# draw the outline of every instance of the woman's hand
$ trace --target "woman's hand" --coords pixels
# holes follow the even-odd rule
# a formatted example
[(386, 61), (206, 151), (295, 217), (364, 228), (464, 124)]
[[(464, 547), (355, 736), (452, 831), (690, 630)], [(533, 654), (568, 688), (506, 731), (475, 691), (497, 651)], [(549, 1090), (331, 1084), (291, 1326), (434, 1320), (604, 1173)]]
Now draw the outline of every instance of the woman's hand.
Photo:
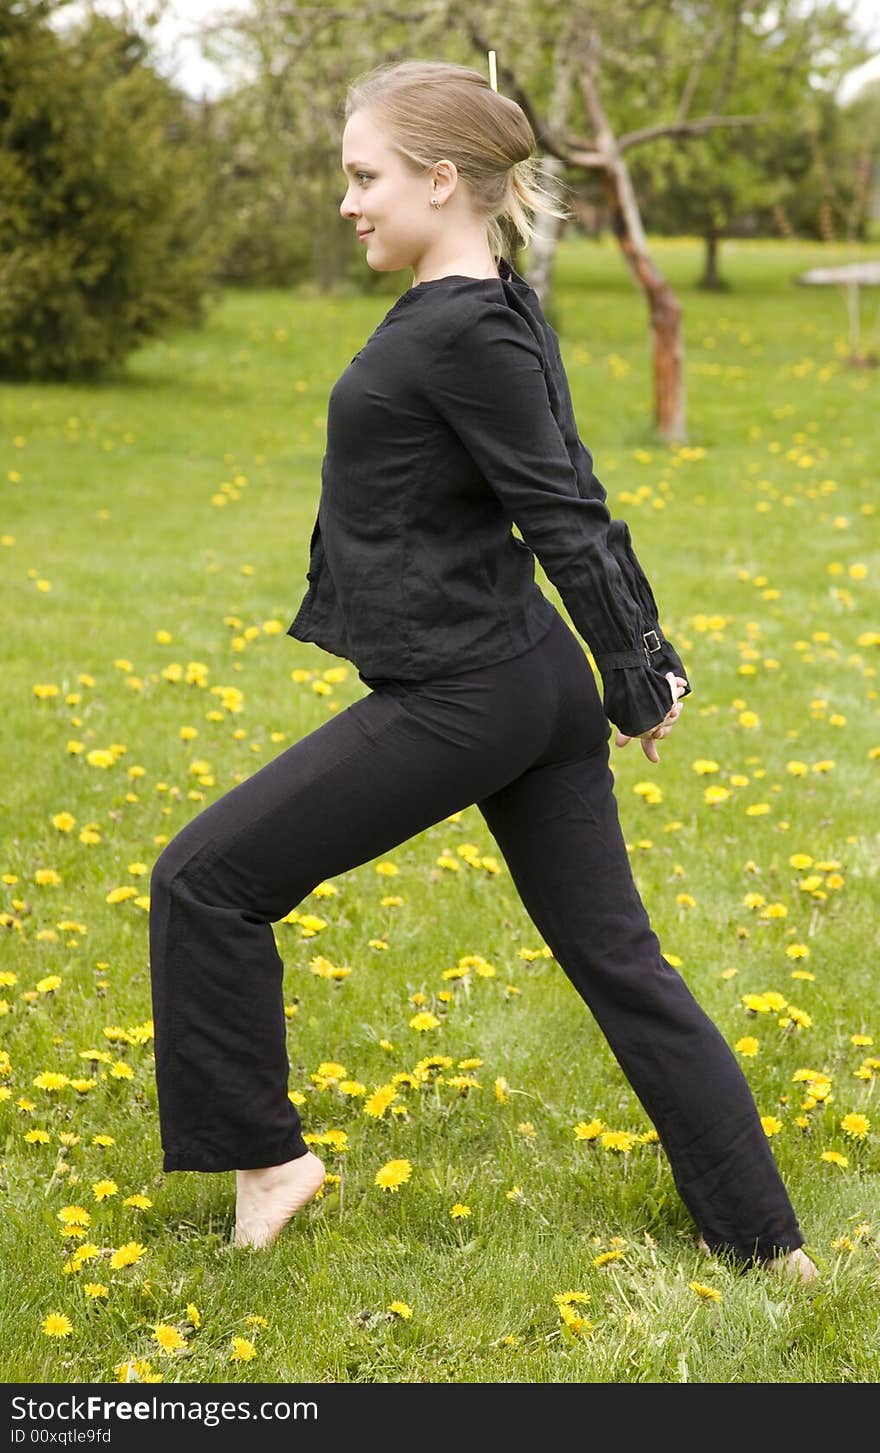
[[(672, 695), (672, 705), (666, 716), (659, 725), (639, 736), (644, 754), (654, 764), (660, 760), (655, 741), (668, 735), (675, 723), (681, 711), (681, 703), (678, 698), (682, 695), (687, 686), (687, 681), (670, 671), (664, 674), (669, 684)], [(618, 730), (614, 744), (619, 747), (625, 747), (632, 738)]]

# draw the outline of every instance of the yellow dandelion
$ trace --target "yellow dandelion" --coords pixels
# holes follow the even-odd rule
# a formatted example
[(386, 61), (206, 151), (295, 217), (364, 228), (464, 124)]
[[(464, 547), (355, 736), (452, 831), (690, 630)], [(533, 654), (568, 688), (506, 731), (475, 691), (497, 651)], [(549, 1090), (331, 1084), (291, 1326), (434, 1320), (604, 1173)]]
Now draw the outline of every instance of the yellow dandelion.
[(56, 1091), (65, 1087), (69, 1084), (69, 1078), (66, 1074), (48, 1071), (43, 1071), (31, 1080), (34, 1086), (50, 1091)]
[(574, 1128), (574, 1134), (577, 1139), (581, 1140), (592, 1141), (598, 1138), (605, 1128), (604, 1122), (599, 1119), (595, 1118), (588, 1122), (579, 1122)]
[(127, 1242), (112, 1252), (110, 1260), (110, 1268), (117, 1269), (136, 1264), (146, 1253), (147, 1248), (138, 1242)]
[(466, 1205), (457, 1201), (451, 1208), (449, 1213), (451, 1218), (456, 1219), (462, 1219), (471, 1215), (471, 1209)]
[(89, 1261), (100, 1259), (102, 1255), (101, 1249), (95, 1242), (84, 1242), (75, 1249), (72, 1259), (76, 1270), (81, 1269), (82, 1265)]
[(731, 795), (730, 790), (725, 787), (718, 785), (709, 786), (704, 789), (704, 800), (709, 805), (713, 805), (722, 803), (728, 800)]
[(870, 1122), (868, 1117), (862, 1113), (852, 1112), (843, 1116), (839, 1123), (841, 1128), (851, 1139), (862, 1139), (867, 1135), (870, 1128)]
[(110, 890), (105, 896), (105, 901), (109, 904), (114, 904), (125, 901), (137, 895), (137, 889), (130, 885), (123, 885)]
[(84, 1290), (85, 1294), (90, 1298), (95, 1300), (109, 1297), (109, 1287), (101, 1283), (90, 1283), (85, 1283)]
[(374, 1118), (381, 1118), (388, 1107), (398, 1096), (398, 1090), (394, 1084), (389, 1083), (377, 1088), (364, 1102), (363, 1109), (364, 1113)]
[(116, 759), (111, 751), (103, 749), (93, 749), (86, 754), (86, 760), (89, 765), (103, 769), (107, 769), (114, 765)]
[(761, 1123), (766, 1135), (769, 1137), (780, 1132), (783, 1128), (783, 1123), (776, 1117), (771, 1115), (761, 1116)]
[(774, 902), (767, 905), (763, 910), (760, 915), (762, 919), (781, 919), (787, 917), (788, 909), (786, 905), (780, 902)]
[(752, 1036), (745, 1036), (736, 1041), (735, 1048), (737, 1052), (746, 1057), (753, 1057), (758, 1054), (760, 1046), (759, 1040)]
[(156, 1383), (164, 1381), (164, 1374), (153, 1372), (151, 1362), (145, 1359), (130, 1359), (114, 1366), (113, 1370), (120, 1382), (133, 1382)]
[(413, 1309), (405, 1302), (399, 1300), (395, 1300), (388, 1306), (388, 1312), (403, 1319), (410, 1319), (413, 1315)]
[(160, 1323), (155, 1325), (153, 1330), (155, 1339), (163, 1351), (172, 1353), (186, 1346), (185, 1338), (180, 1333), (178, 1329), (168, 1324)]
[(105, 1179), (92, 1184), (92, 1191), (96, 1200), (101, 1201), (118, 1194), (118, 1187), (115, 1181), (109, 1179)]
[(559, 1305), (558, 1310), (560, 1319), (569, 1331), (576, 1336), (591, 1332), (595, 1326), (589, 1320), (579, 1315), (568, 1303)]
[(639, 1138), (631, 1132), (607, 1130), (600, 1135), (600, 1144), (607, 1150), (623, 1153), (630, 1151)]
[(42, 1331), (47, 1335), (61, 1338), (69, 1335), (73, 1329), (73, 1325), (66, 1315), (56, 1312), (50, 1312), (41, 1324)]
[(337, 1062), (321, 1062), (318, 1067), (316, 1074), (320, 1077), (326, 1079), (339, 1079), (345, 1077), (348, 1073), (346, 1067)]
[(786, 946), (785, 955), (791, 959), (807, 959), (810, 955), (810, 950), (808, 946), (800, 943), (793, 943)]
[(236, 1336), (231, 1339), (232, 1349), (230, 1353), (230, 1360), (247, 1362), (254, 1359), (257, 1355), (257, 1351), (252, 1341), (242, 1337)]
[(377, 1171), (373, 1183), (395, 1193), (403, 1183), (409, 1181), (412, 1173), (412, 1165), (408, 1159), (395, 1159), (388, 1162)]
[(792, 1023), (801, 1028), (808, 1028), (812, 1027), (812, 1017), (805, 1011), (793, 1005), (789, 1005), (787, 1012), (787, 1019)]
[(746, 1009), (754, 1013), (770, 1013), (772, 1006), (767, 996), (763, 994), (752, 993), (748, 993), (741, 996), (741, 1002)]
[(429, 1011), (423, 1011), (413, 1016), (409, 1021), (409, 1027), (417, 1031), (422, 1032), (430, 1030), (439, 1027), (442, 1021), (439, 1018)]
[(690, 1289), (702, 1300), (718, 1302), (722, 1300), (722, 1293), (717, 1289), (701, 1283), (697, 1281), (692, 1281), (688, 1283)]
[(69, 1205), (61, 1208), (57, 1213), (57, 1218), (65, 1225), (79, 1225), (87, 1228), (91, 1221), (91, 1215), (84, 1207), (77, 1205)]
[(624, 1254), (622, 1249), (615, 1249), (601, 1253), (593, 1258), (592, 1265), (598, 1268), (617, 1260), (621, 1258)]
[(826, 1150), (821, 1153), (821, 1159), (826, 1162), (844, 1168), (848, 1166), (848, 1158), (841, 1153), (835, 1150)]

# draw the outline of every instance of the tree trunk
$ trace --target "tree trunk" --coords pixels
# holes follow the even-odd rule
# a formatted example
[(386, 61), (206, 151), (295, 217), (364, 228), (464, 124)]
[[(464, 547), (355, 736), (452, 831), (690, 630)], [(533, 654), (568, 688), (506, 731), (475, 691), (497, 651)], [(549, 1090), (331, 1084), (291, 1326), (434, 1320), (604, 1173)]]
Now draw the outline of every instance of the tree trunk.
[(718, 271), (718, 234), (710, 225), (704, 233), (705, 253), (703, 274), (698, 283), (699, 288), (705, 290), (720, 290), (721, 283)]
[(591, 67), (588, 63), (581, 70), (579, 78), (589, 113), (595, 129), (597, 151), (601, 161), (600, 174), (610, 210), (610, 223), (632, 275), (645, 294), (648, 303), (652, 336), (654, 397), (654, 425), (664, 443), (686, 443), (685, 391), (681, 321), (682, 310), (670, 286), (657, 269), (649, 253), (637, 202), (628, 169), (600, 100)]
[[(552, 277), (557, 245), (562, 228), (562, 220), (540, 211), (536, 215), (529, 253), (529, 282), (534, 289), (545, 313), (552, 286)], [(564, 164), (555, 157), (544, 156), (541, 165), (541, 182), (551, 190), (553, 181), (564, 173)]]
[(605, 168), (602, 175), (611, 214), (611, 225), (632, 274), (645, 294), (648, 303), (652, 336), (654, 424), (663, 440), (668, 443), (686, 443), (685, 391), (681, 321), (682, 309), (668, 283), (659, 272), (649, 254), (626, 168), (620, 158), (619, 166)]
[[(536, 215), (529, 257), (529, 281), (545, 311), (550, 293), (557, 245), (563, 226), (563, 220), (539, 211)], [(563, 134), (569, 128), (572, 72), (571, 57), (563, 36), (563, 42), (555, 48), (553, 59), (553, 80), (547, 115), (548, 123), (555, 134)], [(564, 175), (565, 167), (561, 160), (551, 155), (544, 155), (541, 166), (541, 183), (551, 192), (556, 193), (554, 182)]]

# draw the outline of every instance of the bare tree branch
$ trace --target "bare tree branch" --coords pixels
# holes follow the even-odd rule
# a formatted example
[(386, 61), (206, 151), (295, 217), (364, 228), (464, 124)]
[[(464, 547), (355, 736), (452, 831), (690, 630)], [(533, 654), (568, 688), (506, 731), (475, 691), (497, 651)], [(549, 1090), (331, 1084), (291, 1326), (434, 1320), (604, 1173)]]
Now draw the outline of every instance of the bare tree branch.
[(731, 34), (731, 43), (725, 67), (720, 81), (719, 88), (712, 105), (712, 109), (715, 113), (722, 111), (734, 80), (738, 65), (739, 45), (742, 16), (743, 2), (739, 0), (736, 6), (732, 21)]
[[(497, 66), (497, 75), (499, 87), (520, 106), (527, 118), (535, 135), (538, 146), (550, 155), (562, 161), (568, 161), (568, 147), (562, 139), (558, 138), (548, 122), (538, 115), (527, 92), (520, 84), (516, 72), (502, 59)], [(491, 47), (487, 37), (471, 13), (469, 12), (461, 17), (465, 27), (476, 49), (485, 55)]]
[(724, 33), (724, 18), (720, 18), (707, 38), (706, 43), (700, 55), (696, 58), (681, 95), (676, 115), (676, 122), (683, 122), (686, 118), (697, 86), (703, 70), (707, 62), (713, 55)]
[(752, 116), (711, 116), (693, 119), (689, 121), (664, 123), (621, 135), (617, 140), (618, 147), (622, 151), (642, 142), (655, 139), (661, 136), (683, 136), (691, 134), (700, 134), (720, 126), (737, 126), (756, 125), (773, 119), (767, 113), (762, 113)]
[(564, 159), (568, 164), (601, 171), (608, 167), (608, 159), (606, 155), (598, 150), (592, 151), (579, 150), (576, 146), (566, 152)]

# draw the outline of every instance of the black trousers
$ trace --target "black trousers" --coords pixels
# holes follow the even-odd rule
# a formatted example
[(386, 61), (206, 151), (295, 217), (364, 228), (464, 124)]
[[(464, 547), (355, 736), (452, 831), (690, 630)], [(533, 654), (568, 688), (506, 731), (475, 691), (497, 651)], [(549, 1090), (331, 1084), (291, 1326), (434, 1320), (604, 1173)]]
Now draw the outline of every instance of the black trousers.
[(289, 1067), (282, 999), (282, 967), (272, 928), (320, 882), (377, 857), (441, 819), (476, 802), (488, 825), (533, 923), (595, 1017), (661, 1140), (679, 1193), (710, 1247), (749, 1261), (804, 1242), (746, 1080), (726, 1041), (664, 956), (636, 888), (618, 819), (609, 759), (611, 729), (584, 649), (559, 613), (545, 637), (527, 652), (498, 664), (415, 685), (362, 678), (372, 691), (290, 747), (197, 815), (161, 852), (151, 879), (150, 941), (157, 1084), (165, 1170), (215, 1171), (276, 1165), (306, 1153), (298, 1113), (287, 1096)]

